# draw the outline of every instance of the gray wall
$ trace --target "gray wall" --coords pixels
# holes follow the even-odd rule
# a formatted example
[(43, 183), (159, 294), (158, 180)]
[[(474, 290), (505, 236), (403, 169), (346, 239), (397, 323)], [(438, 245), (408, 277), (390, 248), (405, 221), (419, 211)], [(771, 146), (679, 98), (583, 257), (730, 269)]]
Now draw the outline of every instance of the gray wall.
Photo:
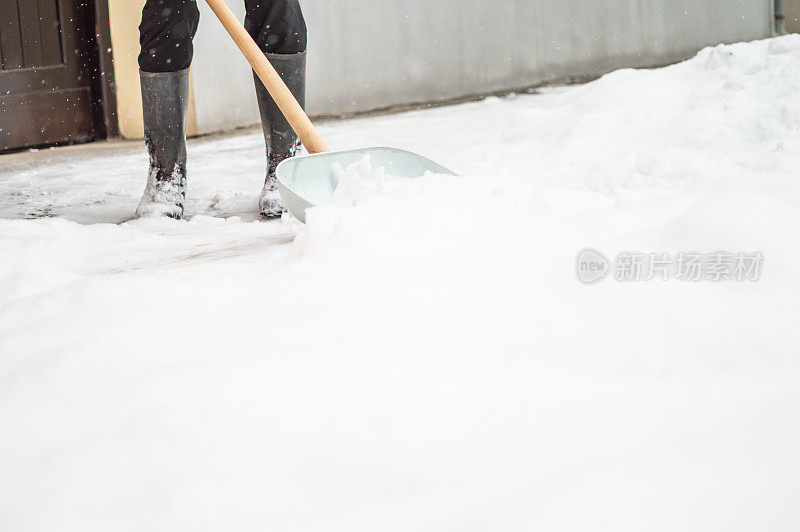
[(790, 33), (800, 33), (800, 0), (784, 0), (785, 24), (786, 31)]
[[(663, 64), (689, 57), (705, 45), (769, 37), (772, 26), (772, 0), (301, 0), (309, 28), (309, 112), (313, 115), (345, 114), (403, 104), (429, 102), (531, 85), (576, 76), (594, 76), (621, 67)], [(258, 122), (249, 70), (204, 5), (196, 47), (194, 81), (199, 131), (208, 132)], [(236, 11), (243, 12), (240, 0), (227, 0)]]

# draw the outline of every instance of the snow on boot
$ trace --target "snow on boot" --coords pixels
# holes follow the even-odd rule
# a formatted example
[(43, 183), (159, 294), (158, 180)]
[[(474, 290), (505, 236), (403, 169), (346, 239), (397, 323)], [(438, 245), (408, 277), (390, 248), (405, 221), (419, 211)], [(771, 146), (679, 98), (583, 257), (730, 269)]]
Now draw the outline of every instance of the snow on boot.
[(176, 72), (152, 73), (140, 71), (143, 108), (145, 141), (150, 159), (150, 166), (147, 185), (136, 212), (136, 217), (167, 217), (179, 219), (183, 216), (186, 185), (186, 147), (185, 136), (189, 82), (189, 69)]
[(287, 209), (278, 191), (276, 175), (273, 171), (272, 173), (268, 173), (265, 184), (259, 197), (259, 207), (261, 215), (267, 218), (273, 218), (280, 217)]
[[(255, 76), (256, 93), (260, 111), (267, 152), (267, 175), (264, 187), (259, 198), (260, 213), (267, 218), (278, 217), (287, 210), (277, 190), (275, 170), (280, 162), (295, 155), (299, 151), (300, 145), (298, 138), (261, 81)], [(306, 52), (292, 54), (265, 54), (268, 59), (302, 107), (305, 103), (306, 61)]]

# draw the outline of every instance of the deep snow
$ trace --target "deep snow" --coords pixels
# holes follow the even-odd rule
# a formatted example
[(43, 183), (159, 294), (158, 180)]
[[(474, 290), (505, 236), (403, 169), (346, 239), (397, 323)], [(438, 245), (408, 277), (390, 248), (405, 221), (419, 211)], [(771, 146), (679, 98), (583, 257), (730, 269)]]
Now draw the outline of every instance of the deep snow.
[[(688, 62), (655, 71), (618, 71), (586, 85), (424, 111), (327, 123), (320, 130), (337, 149), (383, 144), (414, 150), (464, 174), (460, 177), (429, 176), (387, 187), (350, 207), (335, 205), (311, 210), (306, 227), (292, 220), (251, 222), (263, 176), (263, 142), (257, 133), (190, 144), (188, 221), (145, 220), (113, 225), (131, 216), (144, 186), (146, 155), (124, 151), (5, 171), (0, 184), (0, 274), (0, 531), (357, 530), (793, 531), (800, 527), (800, 336), (797, 331), (800, 258), (800, 35), (774, 39), (707, 49)], [(766, 260), (758, 282), (615, 282), (584, 286), (575, 279), (574, 258), (586, 246), (605, 252), (760, 251)]]

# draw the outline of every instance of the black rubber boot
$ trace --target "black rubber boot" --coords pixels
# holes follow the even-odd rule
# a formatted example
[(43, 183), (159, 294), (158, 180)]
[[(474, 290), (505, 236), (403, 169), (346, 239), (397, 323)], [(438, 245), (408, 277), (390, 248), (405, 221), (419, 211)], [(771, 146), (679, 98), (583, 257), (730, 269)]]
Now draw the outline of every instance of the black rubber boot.
[[(267, 175), (265, 184), (259, 199), (260, 214), (268, 218), (281, 216), (286, 208), (278, 193), (275, 171), (279, 163), (288, 158), (293, 156), (299, 151), (300, 143), (297, 136), (260, 80), (256, 76), (255, 85), (267, 150)], [(302, 107), (305, 107), (306, 63), (306, 51), (294, 54), (265, 54)]]
[(150, 159), (150, 165), (147, 186), (136, 212), (136, 217), (167, 217), (179, 219), (183, 216), (186, 184), (186, 122), (189, 91), (189, 69), (176, 72), (152, 73), (140, 71), (143, 111), (145, 141)]

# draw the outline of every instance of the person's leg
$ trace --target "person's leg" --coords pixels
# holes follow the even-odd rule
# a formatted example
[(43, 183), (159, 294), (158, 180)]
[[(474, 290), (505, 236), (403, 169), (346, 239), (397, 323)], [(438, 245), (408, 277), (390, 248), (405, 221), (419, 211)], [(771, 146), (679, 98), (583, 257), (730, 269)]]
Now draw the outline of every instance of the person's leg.
[(185, 136), (189, 83), (188, 75), (193, 53), (192, 40), (197, 28), (199, 13), (194, 0), (147, 0), (143, 11), (140, 32), (141, 51), (139, 57), (145, 140), (150, 158), (150, 167), (147, 186), (136, 213), (136, 217), (155, 216), (165, 216), (179, 219), (183, 215), (186, 181), (186, 151)]
[[(246, 12), (245, 27), (278, 72), (301, 106), (305, 104), (306, 26), (298, 0), (245, 0)], [(280, 162), (296, 154), (300, 145), (296, 135), (256, 75), (255, 85), (267, 150), (267, 177), (259, 201), (260, 213), (267, 217), (280, 216), (286, 209), (277, 191), (275, 169)]]
[(246, 14), (244, 26), (265, 54), (293, 54), (304, 52), (307, 46), (306, 25), (298, 0), (245, 0)]

